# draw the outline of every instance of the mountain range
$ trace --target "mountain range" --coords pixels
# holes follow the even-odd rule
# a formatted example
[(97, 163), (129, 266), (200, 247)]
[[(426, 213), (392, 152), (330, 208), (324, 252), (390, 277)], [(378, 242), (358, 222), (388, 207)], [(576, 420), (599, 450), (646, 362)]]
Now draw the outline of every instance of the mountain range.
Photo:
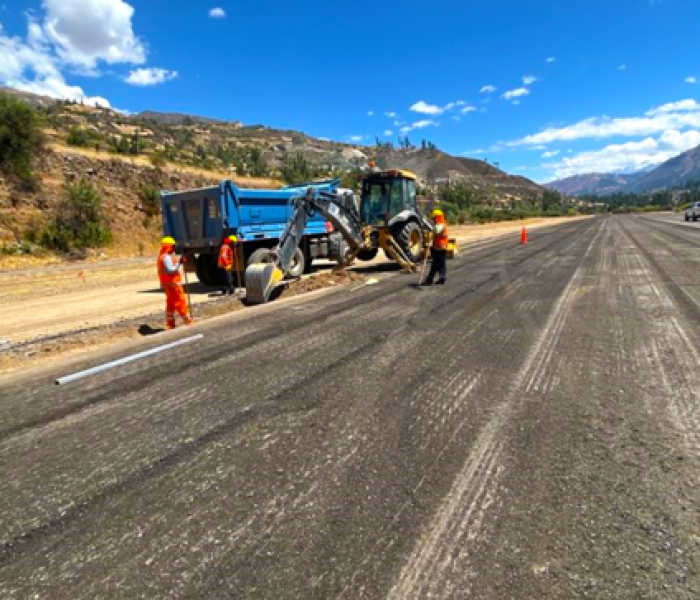
[(571, 196), (594, 195), (609, 195), (617, 193), (647, 193), (670, 188), (682, 186), (691, 181), (700, 180), (700, 145), (649, 169), (639, 171), (630, 174), (612, 173), (595, 173), (581, 174), (548, 183), (543, 186)]

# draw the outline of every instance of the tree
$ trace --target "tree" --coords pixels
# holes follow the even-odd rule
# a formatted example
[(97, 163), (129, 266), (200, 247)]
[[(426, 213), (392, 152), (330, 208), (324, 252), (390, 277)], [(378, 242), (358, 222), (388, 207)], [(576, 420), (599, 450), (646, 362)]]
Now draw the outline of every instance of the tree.
[(41, 150), (43, 145), (43, 138), (40, 128), (40, 119), (37, 112), (26, 102), (4, 95), (0, 95), (0, 168), (5, 174), (16, 177), (25, 188), (35, 189), (37, 185), (37, 179), (34, 169), (34, 160)]

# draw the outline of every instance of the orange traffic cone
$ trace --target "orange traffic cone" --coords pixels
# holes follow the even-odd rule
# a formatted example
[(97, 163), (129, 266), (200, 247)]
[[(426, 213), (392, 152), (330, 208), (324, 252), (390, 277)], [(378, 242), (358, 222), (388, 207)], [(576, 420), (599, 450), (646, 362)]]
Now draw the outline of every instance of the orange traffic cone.
[(528, 236), (526, 228), (525, 229), (524, 225), (521, 231), (521, 244), (524, 245), (528, 243)]

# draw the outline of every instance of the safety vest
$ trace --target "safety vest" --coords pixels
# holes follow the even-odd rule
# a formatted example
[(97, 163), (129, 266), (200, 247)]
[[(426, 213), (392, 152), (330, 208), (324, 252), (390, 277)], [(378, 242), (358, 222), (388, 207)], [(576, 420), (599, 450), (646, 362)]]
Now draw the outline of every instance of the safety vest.
[(439, 250), (448, 250), (448, 243), (449, 239), (447, 226), (444, 221), (439, 222), (435, 225), (443, 225), (442, 231), (438, 233), (437, 229), (435, 230), (433, 240), (433, 248)]
[(172, 274), (167, 272), (164, 260), (168, 253), (166, 252), (161, 252), (158, 257), (157, 262), (157, 267), (159, 278), (161, 285), (169, 285), (181, 283), (181, 276), (179, 270)]
[(221, 268), (228, 268), (232, 267), (233, 263), (233, 251), (231, 247), (227, 244), (223, 244), (220, 250), (218, 261), (218, 266)]

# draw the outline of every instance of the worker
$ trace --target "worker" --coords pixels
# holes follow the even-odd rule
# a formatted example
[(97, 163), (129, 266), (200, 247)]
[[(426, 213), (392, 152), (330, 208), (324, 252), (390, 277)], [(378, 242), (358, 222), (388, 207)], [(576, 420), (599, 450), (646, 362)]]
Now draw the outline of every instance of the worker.
[(166, 295), (166, 329), (172, 329), (176, 328), (175, 312), (181, 316), (186, 325), (190, 325), (194, 322), (189, 313), (189, 309), (183, 288), (181, 283), (180, 266), (185, 263), (185, 256), (177, 259), (175, 255), (175, 241), (171, 236), (162, 237), (157, 263), (157, 268), (161, 287)]
[(422, 285), (427, 286), (431, 286), (436, 275), (439, 275), (437, 283), (439, 285), (445, 284), (447, 280), (447, 263), (448, 237), (448, 232), (443, 211), (436, 209), (431, 212), (431, 217), (434, 223), (433, 243), (431, 249), (432, 264), (428, 275)]
[(235, 293), (235, 289), (233, 279), (234, 255), (234, 248), (238, 241), (236, 235), (231, 235), (225, 239), (221, 247), (218, 259), (218, 264), (219, 268), (223, 269), (225, 274), (227, 285), (222, 291), (222, 296), (227, 294), (232, 295)]

